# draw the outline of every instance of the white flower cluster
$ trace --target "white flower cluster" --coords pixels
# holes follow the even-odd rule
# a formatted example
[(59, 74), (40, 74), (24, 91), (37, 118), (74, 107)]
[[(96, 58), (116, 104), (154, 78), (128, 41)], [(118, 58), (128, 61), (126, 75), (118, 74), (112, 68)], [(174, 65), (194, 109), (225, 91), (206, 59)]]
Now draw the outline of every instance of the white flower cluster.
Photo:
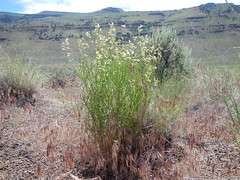
[(66, 52), (67, 58), (70, 62), (74, 59), (71, 57), (72, 53), (71, 52), (72, 50), (70, 46), (69, 40), (67, 37), (66, 39), (62, 44), (62, 50)]
[[(156, 58), (149, 53), (149, 48), (147, 45), (148, 41), (147, 37), (140, 36), (140, 32), (142, 31), (141, 25), (138, 29), (139, 36), (134, 37), (132, 41), (121, 43), (120, 41), (116, 41), (116, 34), (117, 30), (112, 22), (109, 26), (110, 26), (110, 30), (106, 33), (103, 32), (99, 24), (95, 24), (95, 29), (92, 33), (86, 32), (84, 37), (79, 38), (77, 42), (81, 58), (86, 60), (93, 71), (94, 68), (93, 74), (96, 74), (96, 78), (101, 81), (102, 80), (112, 78), (112, 80), (123, 78), (118, 76), (127, 76), (124, 78), (132, 78), (125, 82), (133, 83), (142, 84), (143, 81), (148, 84), (157, 84), (157, 80), (154, 79), (155, 63), (153, 63)], [(62, 49), (67, 52), (67, 57), (70, 58), (71, 54), (70, 52), (71, 50), (68, 39), (62, 44)], [(93, 49), (93, 54), (89, 55), (90, 49)], [(124, 31), (125, 26), (121, 26), (121, 30)]]

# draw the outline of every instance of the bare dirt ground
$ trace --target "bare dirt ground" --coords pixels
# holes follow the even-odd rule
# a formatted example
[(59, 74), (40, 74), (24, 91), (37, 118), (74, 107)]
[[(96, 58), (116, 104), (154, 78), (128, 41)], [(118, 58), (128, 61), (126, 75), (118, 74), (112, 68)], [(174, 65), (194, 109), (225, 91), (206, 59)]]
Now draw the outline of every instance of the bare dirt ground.
[[(77, 87), (68, 86), (64, 89), (55, 89), (44, 87), (39, 90), (36, 96), (37, 100), (35, 107), (17, 108), (13, 105), (5, 109), (1, 110), (0, 133), (0, 180), (61, 179), (81, 179), (84, 168), (80, 166), (79, 158), (84, 147), (84, 136), (86, 136), (83, 131), (81, 122), (76, 120), (80, 117), (76, 110), (72, 102), (79, 98)], [(240, 179), (240, 155), (237, 148), (232, 142), (232, 138), (229, 133), (225, 123), (227, 116), (224, 105), (217, 101), (204, 100), (186, 110), (176, 121), (172, 129), (172, 147), (165, 152), (171, 154), (172, 162), (169, 169), (173, 173), (177, 174), (178, 179), (224, 179), (235, 180)], [(94, 179), (101, 179), (96, 177)]]
[(81, 124), (76, 119), (75, 112), (72, 104), (69, 104), (69, 98), (75, 99), (76, 94), (73, 88), (67, 88), (63, 90), (59, 89), (42, 88), (37, 95), (38, 100), (35, 107), (23, 108), (16, 108), (14, 105), (6, 110), (2, 110), (2, 117), (0, 137), (0, 179), (6, 180), (23, 179), (59, 179), (61, 174), (69, 171), (68, 166), (64, 160), (64, 154), (66, 157), (70, 148), (77, 149), (79, 144), (78, 140)]

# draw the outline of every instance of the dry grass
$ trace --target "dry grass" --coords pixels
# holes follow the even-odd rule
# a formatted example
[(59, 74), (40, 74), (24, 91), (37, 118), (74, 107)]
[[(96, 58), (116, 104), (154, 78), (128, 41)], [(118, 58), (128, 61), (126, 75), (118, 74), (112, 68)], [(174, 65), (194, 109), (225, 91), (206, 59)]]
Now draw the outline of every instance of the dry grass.
[[(98, 146), (83, 126), (82, 120), (87, 118), (81, 107), (79, 102), (77, 111), (72, 102), (79, 98), (79, 88), (75, 85), (70, 87), (70, 85), (63, 89), (41, 88), (36, 96), (37, 101), (36, 106), (31, 109), (20, 109), (11, 106), (1, 110), (1, 127), (0, 142), (4, 144), (3, 148), (0, 146), (0, 167), (4, 170), (0, 172), (0, 179), (72, 179), (90, 178), (97, 179), (115, 179), (101, 170), (103, 169), (105, 161)], [(138, 179), (230, 179), (240, 179), (240, 162), (238, 148), (233, 142), (231, 134), (226, 126), (226, 119), (229, 119), (225, 105), (219, 97), (214, 91), (215, 87), (224, 86), (221, 81), (213, 81), (211, 91), (207, 85), (203, 83), (203, 74), (199, 71), (195, 79), (198, 85), (183, 101), (187, 103), (194, 98), (193, 105), (189, 106), (173, 124), (165, 139), (159, 139), (146, 129), (144, 132), (145, 140), (143, 145), (140, 145), (142, 153), (141, 158), (136, 154), (132, 154), (128, 152), (123, 152), (119, 148), (118, 141), (115, 141), (111, 150), (111, 159), (114, 161), (112, 169), (121, 168), (119, 162), (127, 162), (130, 169), (134, 163), (138, 164), (136, 171), (139, 175)], [(116, 161), (124, 153), (124, 161)], [(122, 179), (135, 179), (130, 177), (122, 177)], [(125, 142), (126, 147), (131, 143)], [(240, 95), (235, 93), (236, 98)], [(122, 169), (123, 172), (129, 169)]]
[(180, 171), (180, 175), (184, 177), (192, 178), (215, 179), (220, 178), (225, 179), (229, 179), (239, 178), (239, 158), (237, 148), (232, 141), (231, 135), (226, 127), (225, 121), (227, 113), (223, 103), (219, 102), (220, 101), (212, 102), (207, 100), (203, 100), (203, 101), (187, 111), (182, 115), (175, 124), (173, 130), (175, 139), (174, 142), (184, 148), (185, 152), (185, 156), (179, 164), (176, 164), (176, 166)]
[(39, 68), (33, 65), (30, 61), (23, 57), (19, 57), (13, 58), (4, 53), (2, 49), (0, 48), (1, 57), (0, 60), (1, 60), (0, 65), (0, 107), (4, 105), (9, 105), (15, 102), (17, 103), (17, 106), (19, 106), (23, 107), (28, 105), (29, 104), (34, 105), (35, 101), (34, 97), (33, 99), (33, 94), (35, 93), (37, 88), (44, 82), (44, 77)]

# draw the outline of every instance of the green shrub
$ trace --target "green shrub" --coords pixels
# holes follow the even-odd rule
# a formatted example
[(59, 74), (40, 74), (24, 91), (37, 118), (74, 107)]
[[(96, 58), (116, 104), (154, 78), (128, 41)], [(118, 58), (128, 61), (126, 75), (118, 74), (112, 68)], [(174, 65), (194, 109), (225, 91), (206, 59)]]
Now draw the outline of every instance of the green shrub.
[[(86, 34), (87, 39), (81, 38), (78, 41), (80, 54), (82, 58), (76, 69), (76, 74), (81, 80), (84, 86), (84, 93), (83, 100), (90, 118), (86, 120), (85, 123), (89, 130), (91, 135), (97, 144), (104, 159), (103, 168), (107, 174), (105, 175), (121, 179), (127, 176), (128, 178), (137, 176), (137, 157), (139, 157), (140, 151), (143, 147), (140, 142), (144, 141), (142, 134), (147, 122), (147, 113), (150, 101), (152, 96), (154, 84), (157, 84), (154, 78), (154, 74), (155, 68), (153, 62), (154, 57), (148, 54), (147, 38), (141, 37), (135, 37), (134, 42), (122, 43), (116, 40), (116, 30), (112, 24), (110, 30), (107, 34), (103, 34), (98, 25), (92, 35)], [(94, 56), (89, 56), (86, 52), (90, 47), (94, 47), (96, 52)], [(63, 45), (64, 49), (70, 44), (66, 41)]]
[(237, 146), (240, 148), (240, 109), (238, 104), (233, 96), (234, 95), (229, 95), (228, 98), (224, 98), (226, 106), (229, 113), (229, 116), (231, 121), (229, 123), (228, 121), (228, 126), (232, 135), (233, 135), (234, 140)]
[(156, 65), (155, 77), (162, 83), (166, 80), (170, 78), (174, 75), (177, 77), (182, 76), (184, 76), (190, 74), (191, 70), (190, 63), (190, 56), (191, 52), (189, 48), (185, 47), (180, 40), (179, 41), (175, 32), (168, 28), (164, 27), (160, 32), (160, 29), (156, 29), (153, 33), (151, 38), (149, 42), (149, 46), (151, 50), (151, 53), (157, 58)]
[[(85, 120), (85, 125), (88, 130), (89, 138), (95, 142), (95, 149), (91, 148), (93, 152), (86, 152), (87, 166), (93, 167), (95, 175), (99, 175), (104, 179), (138, 179), (145, 178), (143, 170), (149, 169), (147, 180), (154, 177), (159, 178), (159, 173), (164, 163), (158, 154), (164, 150), (164, 143), (169, 139), (165, 137), (172, 121), (183, 108), (183, 102), (181, 98), (181, 94), (185, 82), (175, 77), (171, 77), (163, 84), (159, 85), (155, 77), (156, 63), (157, 58), (153, 53), (153, 48), (149, 47), (149, 38), (141, 36), (134, 37), (133, 41), (123, 42), (116, 37), (116, 30), (112, 24), (109, 32), (103, 33), (98, 25), (92, 34), (87, 33), (78, 40), (79, 52), (79, 61), (74, 64), (76, 74), (80, 79), (83, 85), (81, 94), (88, 116)], [(63, 50), (66, 50), (68, 58), (73, 61), (74, 54), (67, 39), (63, 44)], [(138, 28), (140, 35), (141, 27)], [(155, 167), (157, 161), (159, 166)], [(86, 161), (83, 157), (83, 162)]]
[(20, 99), (24, 99), (34, 104), (33, 95), (35, 92), (37, 87), (42, 83), (44, 78), (37, 67), (32, 65), (29, 61), (23, 58), (16, 58), (14, 59), (10, 57), (6, 56), (1, 58), (0, 69), (0, 84), (1, 100), (5, 103), (14, 102)]

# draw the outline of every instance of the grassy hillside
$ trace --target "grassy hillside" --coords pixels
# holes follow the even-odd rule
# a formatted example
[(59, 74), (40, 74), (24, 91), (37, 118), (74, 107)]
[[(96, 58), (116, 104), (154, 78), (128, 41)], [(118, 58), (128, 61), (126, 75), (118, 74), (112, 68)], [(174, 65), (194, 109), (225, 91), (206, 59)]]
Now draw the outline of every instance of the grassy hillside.
[(118, 28), (122, 25), (126, 25), (128, 31), (126, 35), (130, 37), (135, 34), (138, 26), (143, 25), (143, 30), (142, 34), (151, 34), (153, 28), (164, 26), (169, 26), (176, 30), (177, 35), (192, 49), (193, 57), (198, 60), (202, 60), (208, 62), (210, 58), (214, 61), (226, 63), (226, 61), (236, 62), (239, 61), (238, 56), (238, 50), (234, 48), (240, 46), (239, 42), (235, 39), (240, 39), (240, 15), (240, 6), (224, 4), (217, 4), (210, 3), (196, 7), (179, 10), (166, 11), (126, 12), (121, 9), (115, 8), (107, 8), (91, 13), (79, 13), (51, 12), (47, 11), (36, 14), (31, 14), (0, 13), (0, 43), (4, 48), (30, 57), (35, 61), (41, 63), (48, 63), (53, 64), (64, 61), (65, 57), (61, 50), (61, 45), (64, 39), (67, 38), (74, 40), (78, 35), (94, 29), (95, 22), (99, 24), (104, 29), (109, 27), (109, 23), (113, 22)]

